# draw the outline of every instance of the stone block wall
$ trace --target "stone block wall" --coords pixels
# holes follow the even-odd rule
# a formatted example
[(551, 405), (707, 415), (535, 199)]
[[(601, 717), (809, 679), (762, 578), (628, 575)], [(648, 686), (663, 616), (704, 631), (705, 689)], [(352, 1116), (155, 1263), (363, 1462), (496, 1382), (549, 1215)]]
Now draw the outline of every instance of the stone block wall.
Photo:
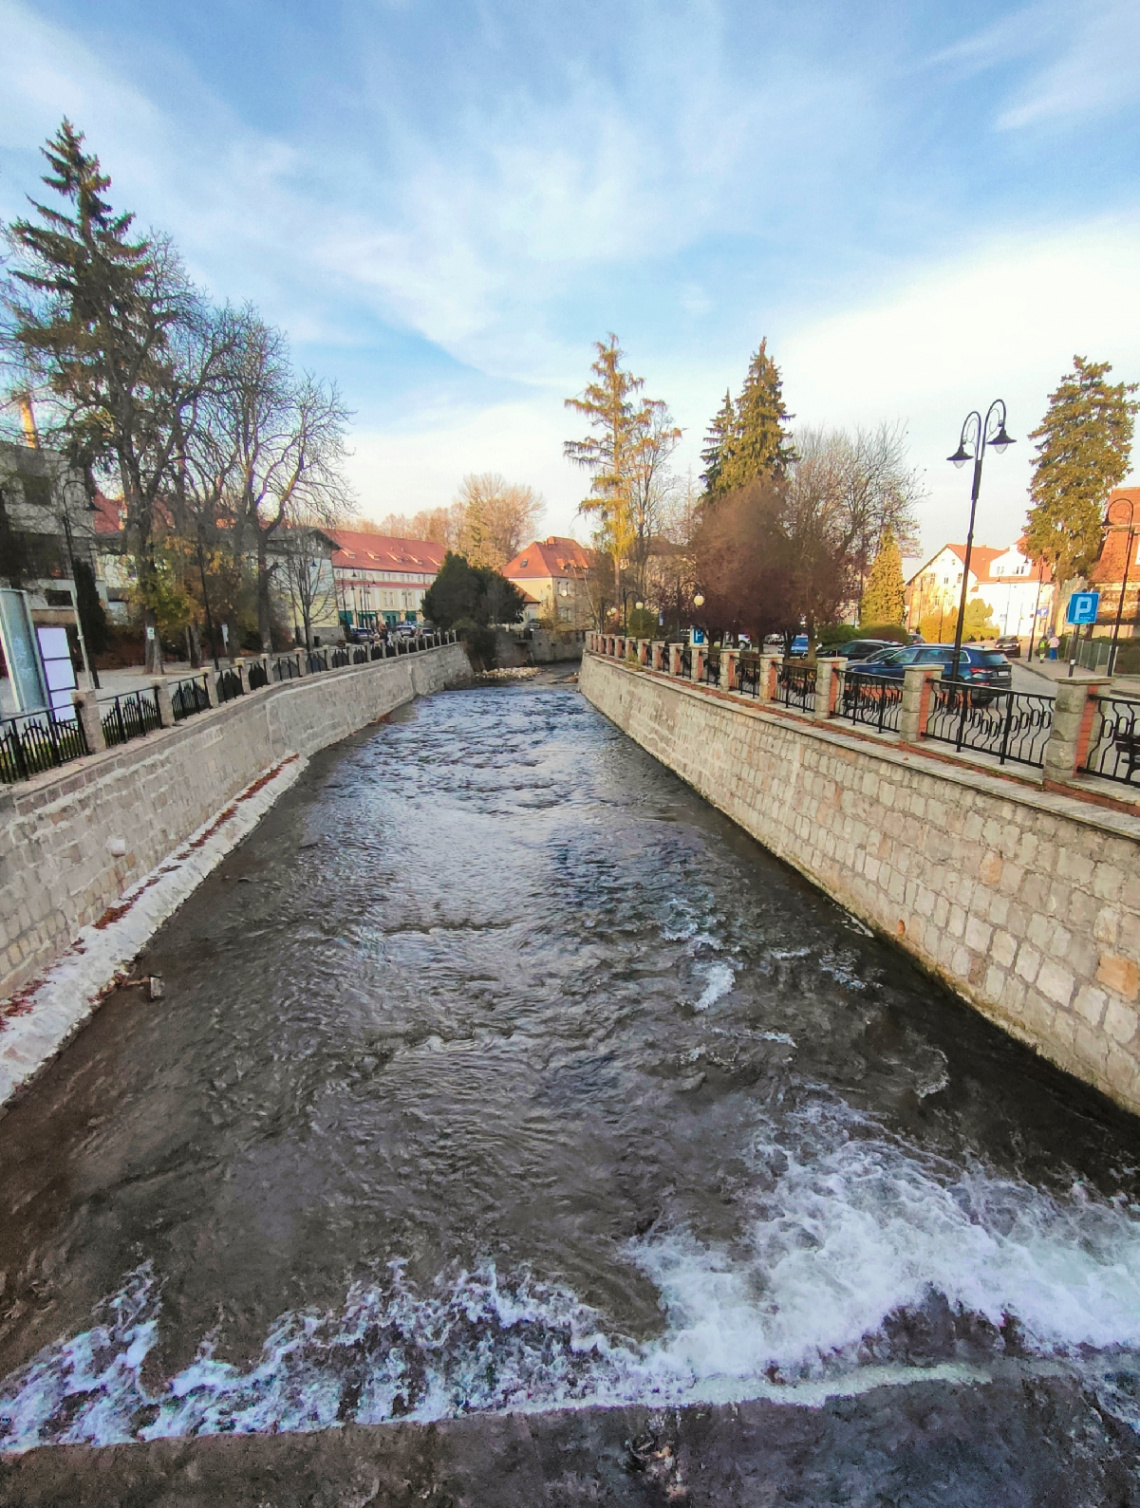
[(1067, 796), (838, 732), (833, 728), (746, 705), (586, 654), (579, 688), (602, 713), (767, 847), (880, 932), (893, 939), (979, 1010), (1053, 1061), (1134, 1111), (1140, 1111), (1140, 819)]
[(0, 1000), (38, 975), (66, 950), (81, 928), (98, 920), (124, 893), (260, 775), (290, 754), (309, 755), (347, 736), (413, 698), (467, 678), (471, 671), (462, 645), (457, 643), (414, 654), (353, 666), (267, 687), (163, 730), (24, 782), (0, 788)]

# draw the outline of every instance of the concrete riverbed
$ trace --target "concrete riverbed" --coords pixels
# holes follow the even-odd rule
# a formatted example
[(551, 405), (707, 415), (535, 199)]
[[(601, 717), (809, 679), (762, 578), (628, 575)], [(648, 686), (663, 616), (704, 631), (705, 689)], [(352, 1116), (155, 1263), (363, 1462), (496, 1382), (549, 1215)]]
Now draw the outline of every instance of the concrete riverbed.
[(1139, 1503), (1135, 1426), (1140, 1422), (1140, 1125), (978, 1016), (763, 850), (565, 687), (529, 684), (440, 693), (325, 751), (155, 937), (139, 970), (164, 977), (165, 999), (116, 994), (0, 1123), (0, 1503), (12, 1503), (929, 1503)]

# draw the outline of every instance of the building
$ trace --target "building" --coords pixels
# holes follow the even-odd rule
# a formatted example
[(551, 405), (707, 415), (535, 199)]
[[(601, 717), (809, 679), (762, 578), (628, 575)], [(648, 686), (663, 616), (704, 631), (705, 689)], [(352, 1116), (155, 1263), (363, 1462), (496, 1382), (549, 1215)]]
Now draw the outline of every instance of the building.
[(1106, 531), (1100, 555), (1090, 574), (1090, 587), (1100, 593), (1097, 622), (1092, 631), (1095, 637), (1110, 635), (1114, 626), (1127, 566), (1127, 578), (1120, 632), (1121, 639), (1137, 637), (1140, 632), (1140, 488), (1120, 488), (1110, 494), (1105, 513), (1111, 525)]
[(332, 564), (339, 606), (338, 615), (342, 628), (392, 626), (401, 622), (423, 622), (423, 598), (443, 563), (447, 547), (433, 541), (399, 539), (370, 532), (335, 528), (325, 531), (335, 545)]
[(59, 452), (39, 447), (38, 439), (27, 444), (0, 442), (0, 643), (3, 649), (3, 685), (0, 689), (0, 709), (8, 713), (48, 704), (70, 709), (70, 690), (78, 684), (74, 673), (91, 670), (80, 619), (81, 593), (93, 594), (95, 582), (94, 512), (82, 474)]
[(526, 613), (527, 621), (541, 620), (553, 626), (582, 630), (592, 626), (587, 579), (590, 562), (590, 553), (574, 539), (551, 536), (544, 541), (533, 541), (504, 566), (502, 574), (528, 596), (539, 604), (537, 614), (529, 606)]
[[(1036, 624), (1043, 627), (1048, 621), (1054, 591), (1049, 567), (1035, 565), (1021, 551), (1022, 540), (1004, 549), (976, 544), (972, 549), (966, 601), (978, 598), (985, 602), (1001, 636), (1030, 637)], [(946, 633), (951, 634), (960, 599), (966, 550), (962, 544), (946, 544), (923, 564), (906, 583), (907, 626), (913, 631), (936, 614), (947, 623)]]

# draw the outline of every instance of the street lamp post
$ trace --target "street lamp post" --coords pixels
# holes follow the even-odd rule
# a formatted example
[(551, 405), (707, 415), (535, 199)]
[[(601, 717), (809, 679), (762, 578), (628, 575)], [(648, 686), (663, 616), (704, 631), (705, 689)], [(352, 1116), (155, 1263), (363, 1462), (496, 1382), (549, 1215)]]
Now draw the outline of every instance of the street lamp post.
[[(1114, 674), (1118, 650), (1118, 643), (1128, 580), (1128, 575), (1134, 536), (1134, 502), (1131, 498), (1121, 497), (1116, 502), (1127, 503), (1130, 513), (1120, 596), (1115, 619), (1107, 666), (1107, 673), (1110, 677)], [(1111, 503), (1105, 521), (1106, 527), (1111, 527)]]
[(998, 398), (989, 406), (984, 421), (978, 411), (972, 411), (963, 423), (958, 450), (948, 460), (960, 467), (970, 460), (974, 461), (970, 514), (951, 673), (951, 680), (959, 680), (961, 649), (976, 510), (986, 449), (990, 445), (1000, 454), (1014, 441), (1006, 432), (1006, 404)]

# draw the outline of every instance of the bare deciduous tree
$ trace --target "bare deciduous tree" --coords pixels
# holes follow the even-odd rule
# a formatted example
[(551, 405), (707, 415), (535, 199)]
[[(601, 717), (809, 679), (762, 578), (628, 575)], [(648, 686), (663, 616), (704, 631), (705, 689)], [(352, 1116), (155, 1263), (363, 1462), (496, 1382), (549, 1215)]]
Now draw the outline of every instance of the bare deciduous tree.
[(529, 485), (509, 483), (497, 472), (465, 475), (452, 510), (453, 547), (473, 565), (499, 570), (514, 557), (533, 532), (544, 507), (543, 499)]

